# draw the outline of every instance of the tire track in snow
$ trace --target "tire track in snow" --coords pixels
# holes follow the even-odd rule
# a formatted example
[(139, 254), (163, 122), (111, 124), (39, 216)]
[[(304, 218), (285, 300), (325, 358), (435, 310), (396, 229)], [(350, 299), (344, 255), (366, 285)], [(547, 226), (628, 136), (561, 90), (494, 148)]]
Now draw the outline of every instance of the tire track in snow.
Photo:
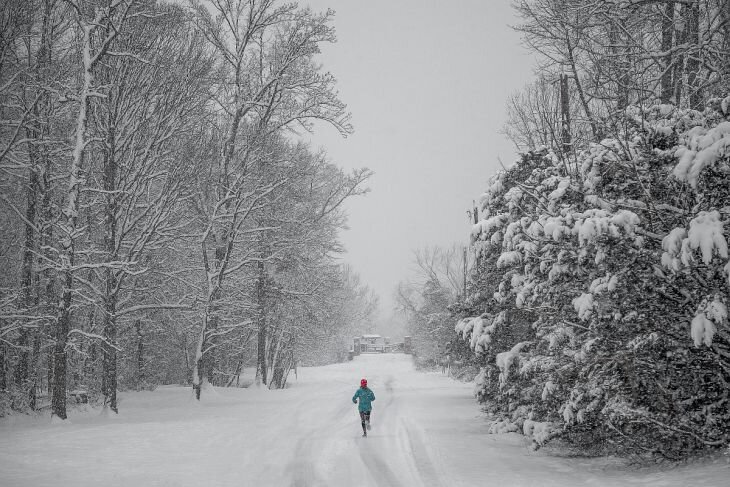
[[(396, 434), (396, 440), (398, 447), (398, 454), (410, 468), (411, 476), (404, 485), (422, 485), (432, 487), (444, 487), (443, 483), (434, 464), (425, 440), (423, 430), (407, 418), (399, 414), (404, 404), (397, 400), (397, 391), (393, 375), (388, 375), (384, 383), (387, 398), (383, 409), (388, 425), (388, 429)], [(407, 393), (404, 397), (408, 398)]]
[(434, 466), (432, 458), (428, 451), (428, 448), (423, 438), (423, 432), (419, 429), (409, 425), (407, 420), (401, 418), (401, 424), (405, 433), (404, 438), (406, 445), (406, 451), (410, 452), (410, 458), (421, 480), (421, 483), (430, 487), (444, 487), (437, 470)]
[(368, 472), (375, 482), (377, 486), (397, 487), (401, 485), (396, 475), (387, 464), (383, 461), (375, 450), (373, 446), (368, 444), (363, 446), (359, 449), (360, 457)]
[(293, 426), (303, 423), (305, 417), (316, 417), (320, 414), (320, 427), (315, 426), (307, 429), (303, 436), (298, 439), (292, 458), (285, 471), (291, 476), (291, 487), (302, 487), (326, 485), (316, 469), (316, 465), (322, 458), (315, 458), (315, 453), (321, 453), (325, 451), (327, 437), (333, 435), (333, 431), (324, 431), (322, 426), (336, 426), (342, 423), (342, 419), (336, 422), (337, 418), (342, 418), (349, 408), (347, 403), (343, 402), (328, 415), (316, 411), (312, 408), (298, 408)]

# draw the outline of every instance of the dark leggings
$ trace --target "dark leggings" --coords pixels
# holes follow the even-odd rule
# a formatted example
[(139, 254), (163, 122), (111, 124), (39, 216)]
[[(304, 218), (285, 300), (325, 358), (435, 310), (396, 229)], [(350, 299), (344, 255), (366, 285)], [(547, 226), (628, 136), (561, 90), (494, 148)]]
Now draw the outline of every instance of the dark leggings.
[(361, 424), (364, 432), (366, 431), (366, 421), (368, 421), (369, 423), (371, 411), (360, 411)]

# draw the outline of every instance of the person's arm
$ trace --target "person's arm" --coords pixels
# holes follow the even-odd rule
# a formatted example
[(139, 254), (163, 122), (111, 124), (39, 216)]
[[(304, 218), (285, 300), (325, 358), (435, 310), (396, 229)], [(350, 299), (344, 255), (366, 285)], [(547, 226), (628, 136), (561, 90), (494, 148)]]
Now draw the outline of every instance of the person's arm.
[(373, 391), (371, 389), (370, 391), (371, 401), (374, 401), (375, 400), (375, 396)]
[(359, 390), (357, 390), (352, 399), (353, 404), (354, 403), (357, 403), (357, 399), (359, 394)]

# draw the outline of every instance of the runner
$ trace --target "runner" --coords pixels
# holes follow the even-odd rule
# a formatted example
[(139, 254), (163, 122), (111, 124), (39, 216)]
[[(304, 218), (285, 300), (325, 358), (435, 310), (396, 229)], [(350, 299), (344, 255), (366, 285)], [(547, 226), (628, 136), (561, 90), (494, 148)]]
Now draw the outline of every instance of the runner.
[(359, 411), (363, 433), (363, 437), (367, 437), (367, 430), (371, 430), (370, 421), (370, 416), (372, 408), (371, 402), (375, 400), (375, 396), (372, 390), (367, 387), (367, 379), (363, 378), (360, 382), (360, 387), (353, 396), (352, 401), (357, 404), (359, 399), (358, 409)]

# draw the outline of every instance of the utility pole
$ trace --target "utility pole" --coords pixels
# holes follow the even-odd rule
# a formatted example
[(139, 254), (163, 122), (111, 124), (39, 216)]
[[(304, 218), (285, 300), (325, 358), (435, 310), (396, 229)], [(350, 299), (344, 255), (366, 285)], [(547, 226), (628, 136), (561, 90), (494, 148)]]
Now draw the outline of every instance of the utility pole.
[(570, 129), (570, 109), (568, 83), (568, 75), (565, 73), (561, 73), (560, 78), (560, 96), (561, 118), (561, 133), (562, 151), (565, 158), (572, 151), (572, 143)]
[(467, 289), (467, 248), (466, 245), (463, 249), (463, 297), (464, 301), (466, 301)]
[[(478, 222), (478, 218), (479, 218), (477, 206), (475, 200), (472, 201), (473, 209), (472, 207), (473, 223), (476, 225)], [(478, 270), (479, 267), (479, 254), (477, 249), (475, 246), (474, 250), (475, 254), (475, 263)], [(463, 286), (466, 288), (466, 285)]]

